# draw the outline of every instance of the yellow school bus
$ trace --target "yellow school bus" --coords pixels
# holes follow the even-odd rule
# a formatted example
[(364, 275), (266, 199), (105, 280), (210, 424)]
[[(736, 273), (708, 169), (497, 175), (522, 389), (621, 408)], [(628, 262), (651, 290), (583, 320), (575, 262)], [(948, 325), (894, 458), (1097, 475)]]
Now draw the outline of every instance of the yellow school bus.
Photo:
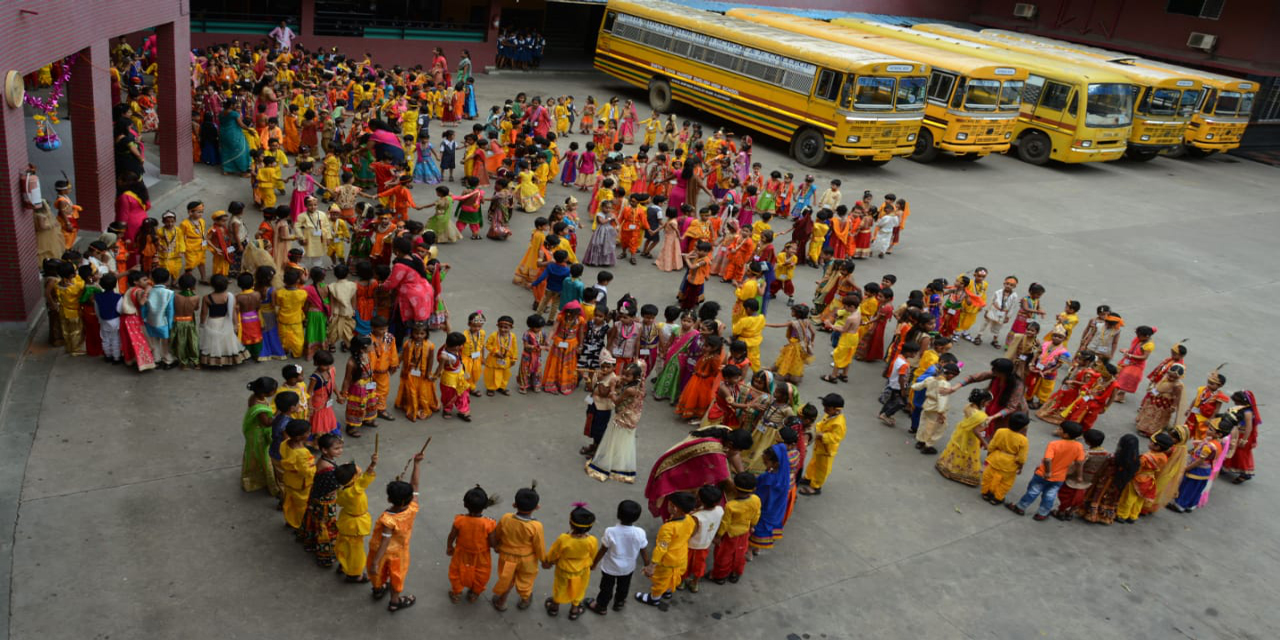
[(1034, 35), (993, 30), (983, 30), (1007, 37), (1014, 37), (1033, 42), (1040, 42), (1090, 55), (1118, 65), (1166, 71), (1201, 82), (1205, 88), (1192, 106), (1190, 121), (1183, 132), (1181, 149), (1175, 149), (1175, 153), (1183, 152), (1196, 157), (1205, 157), (1219, 151), (1225, 151), (1239, 147), (1244, 132), (1249, 122), (1255, 96), (1260, 87), (1259, 83), (1250, 80), (1231, 77), (1095, 47)]
[(1003, 153), (1009, 149), (1020, 105), (1020, 95), (1028, 72), (1014, 65), (1000, 65), (987, 60), (859, 31), (817, 20), (766, 10), (736, 8), (727, 11), (725, 15), (785, 30), (912, 60), (929, 66), (931, 70), (926, 96), (924, 120), (911, 159), (921, 162), (931, 162), (944, 150), (967, 160), (976, 160), (994, 152)]
[(949, 51), (959, 52), (1000, 63), (1026, 68), (1028, 74), (1021, 97), (1021, 107), (1013, 138), (1019, 159), (1041, 166), (1051, 160), (1067, 163), (1099, 162), (1115, 160), (1124, 154), (1132, 123), (1132, 86), (1124, 77), (1110, 72), (1024, 54), (951, 36), (947, 25), (923, 24), (908, 28), (876, 22), (839, 18), (835, 23), (864, 31), (919, 43)]
[(790, 143), (790, 155), (806, 166), (819, 166), (832, 155), (858, 159), (875, 166), (912, 153), (923, 116), (928, 65), (657, 0), (647, 1), (611, 0), (606, 7), (596, 48), (595, 67), (630, 84), (648, 89), (652, 108), (667, 114), (676, 100)]
[(1104, 69), (1124, 75), (1134, 85), (1134, 119), (1125, 156), (1131, 160), (1148, 161), (1163, 152), (1171, 151), (1181, 146), (1185, 130), (1203, 90), (1203, 83), (1185, 75), (1154, 68), (1115, 64), (1088, 54), (1044, 42), (1037, 42), (1021, 38), (1019, 33), (991, 29), (978, 33), (966, 31), (966, 35), (979, 41), (1031, 55), (1051, 57), (1056, 60)]

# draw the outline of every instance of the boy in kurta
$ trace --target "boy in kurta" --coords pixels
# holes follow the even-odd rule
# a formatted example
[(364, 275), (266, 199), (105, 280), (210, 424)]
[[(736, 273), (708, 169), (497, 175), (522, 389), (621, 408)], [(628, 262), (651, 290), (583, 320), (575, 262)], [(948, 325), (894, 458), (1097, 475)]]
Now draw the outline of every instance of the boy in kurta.
[(741, 285), (735, 289), (735, 303), (731, 311), (731, 321), (735, 323), (746, 314), (744, 304), (746, 300), (759, 298), (764, 294), (761, 275), (762, 269), (761, 264), (752, 262), (748, 267), (745, 279), (742, 279)]
[(493, 396), (495, 392), (504, 395), (509, 395), (508, 386), (510, 378), (510, 369), (515, 363), (518, 357), (516, 338), (512, 330), (515, 321), (509, 316), (500, 316), (497, 322), (499, 330), (489, 335), (485, 344), (486, 355), (483, 371), (487, 396)]
[(340, 569), (348, 583), (367, 583), (365, 538), (371, 531), (372, 519), (368, 512), (367, 489), (376, 478), (375, 469), (379, 455), (375, 452), (372, 456), (369, 465), (362, 473), (354, 463), (340, 465), (335, 471), (335, 479), (342, 488), (338, 490), (337, 501), (340, 511), (337, 518), (338, 535), (334, 550)]
[(590, 574), (598, 547), (598, 540), (589, 533), (595, 521), (595, 515), (582, 503), (576, 503), (570, 514), (570, 531), (559, 535), (549, 549), (542, 563), (543, 568), (555, 567), (553, 587), (553, 595), (543, 603), (548, 615), (554, 617), (558, 614), (560, 605), (570, 604), (569, 620), (576, 620), (584, 611), (582, 604), (589, 586)]
[(618, 220), (618, 243), (621, 249), (619, 259), (628, 258), (631, 264), (636, 264), (636, 255), (640, 248), (644, 233), (651, 230), (648, 224), (643, 195), (632, 193), (628, 205), (622, 208)]
[(255, 199), (263, 209), (268, 209), (276, 206), (276, 184), (282, 182), (281, 170), (275, 158), (269, 155), (264, 155), (261, 168), (257, 169), (255, 192)]
[(390, 590), (391, 594), (388, 609), (392, 613), (414, 605), (417, 599), (411, 595), (403, 595), (404, 579), (408, 569), (410, 543), (419, 504), (417, 499), (420, 475), (420, 466), (425, 454), (421, 452), (414, 455), (411, 481), (407, 483), (399, 480), (392, 481), (387, 487), (387, 497), (392, 506), (379, 517), (373, 529), (370, 541), (367, 569), (372, 582), (372, 593), (375, 600), (379, 600)]
[(399, 356), (394, 336), (389, 333), (388, 328), (389, 322), (385, 316), (375, 316), (371, 322), (371, 339), (372, 343), (369, 349), (370, 367), (373, 379), (377, 386), (377, 406), (378, 418), (389, 421), (395, 421), (393, 417), (386, 411), (389, 394), (390, 374), (395, 372), (399, 365)]
[(408, 174), (399, 176), (398, 183), (378, 193), (379, 198), (387, 201), (387, 207), (395, 212), (395, 220), (402, 224), (409, 222), (409, 207), (420, 210), (426, 206), (418, 206), (414, 200), (412, 194), (407, 185), (412, 184), (412, 176)]
[(517, 608), (526, 610), (532, 602), (532, 593), (539, 566), (544, 554), (543, 529), (542, 524), (533, 518), (533, 512), (538, 509), (540, 498), (534, 486), (517, 491), (513, 505), (516, 512), (503, 515), (493, 533), (490, 544), (498, 553), (498, 579), (493, 589), (492, 606), (499, 611), (505, 611), (507, 596), (514, 585), (520, 598)]
[(328, 350), (333, 351), (338, 345), (344, 350), (354, 334), (355, 322), (355, 300), (357, 284), (348, 280), (349, 270), (345, 263), (337, 263), (332, 270), (336, 281), (328, 285), (326, 289), (329, 299), (330, 314), (328, 320)]
[[(671, 515), (657, 533), (653, 554), (642, 572), (652, 580), (649, 593), (639, 592), (634, 597), (641, 603), (657, 607), (664, 612), (668, 609), (668, 600), (673, 597), (676, 589), (682, 580), (687, 567), (689, 542), (698, 527), (697, 521), (688, 514), (696, 508), (697, 500), (692, 493), (681, 491), (667, 497), (667, 507)], [(749, 474), (739, 474), (750, 477), (754, 487), (754, 477)]]
[(435, 390), (432, 366), (436, 359), (436, 347), (428, 338), (428, 327), (426, 322), (416, 322), (410, 328), (410, 335), (405, 339), (401, 352), (401, 372), (399, 389), (395, 404), (396, 408), (403, 410), (410, 422), (428, 419), (433, 412), (439, 410), (440, 406)]
[(763, 339), (763, 332), (766, 322), (765, 317), (759, 313), (760, 303), (753, 298), (742, 302), (746, 315), (734, 321), (732, 327), (732, 334), (735, 339), (743, 341), (747, 346), (747, 354), (753, 371), (761, 371), (760, 347)]
[(66, 352), (71, 355), (84, 355), (86, 351), (84, 328), (80, 312), (80, 299), (85, 288), (85, 282), (78, 277), (76, 266), (69, 262), (59, 262), (58, 267), (59, 279), (55, 289), (55, 294), (58, 311), (58, 316), (50, 321), (60, 323)]
[(54, 202), (54, 206), (62, 233), (66, 249), (72, 249), (77, 239), (79, 228), (79, 219), (82, 207), (73, 203), (70, 197), (71, 182), (65, 180), (59, 180), (54, 184), (58, 195)]
[(300, 286), (302, 275), (297, 270), (286, 270), (283, 276), (285, 289), (275, 291), (274, 303), (276, 314), (276, 320), (282, 346), (290, 357), (297, 358), (302, 357), (304, 346), (304, 309), (308, 294)]
[(754, 493), (757, 482), (756, 477), (749, 472), (740, 472), (734, 476), (734, 499), (727, 501), (717, 534), (713, 568), (709, 579), (718, 584), (723, 584), (727, 581), (737, 583), (746, 566), (750, 532), (757, 524), (761, 514), (762, 504), (759, 497)]
[(307, 506), (310, 491), (316, 470), (316, 464), (312, 454), (305, 446), (306, 441), (311, 432), (310, 424), (306, 420), (294, 419), (288, 422), (285, 428), (286, 439), (281, 442), (278, 448), (280, 476), (278, 476), (283, 496), (283, 513), (286, 524), (296, 531), (301, 526)]
[(1025, 434), (1029, 419), (1026, 414), (1017, 413), (1009, 417), (1008, 427), (998, 429), (987, 446), (988, 453), (981, 483), (981, 494), (983, 499), (995, 506), (1003, 504), (1004, 498), (1021, 472), (1027, 459), (1029, 444)]
[(207, 284), (207, 277), (205, 268), (206, 256), (206, 236), (208, 231), (207, 224), (203, 218), (204, 204), (199, 201), (194, 201), (187, 204), (188, 218), (183, 220), (179, 226), (179, 231), (182, 237), (185, 248), (183, 256), (184, 266), (184, 271), (190, 273), (193, 269), (198, 270), (200, 283)]
[(497, 496), (490, 497), (481, 487), (477, 486), (464, 493), (464, 503), (467, 513), (456, 516), (447, 539), (446, 554), (451, 557), (448, 574), (451, 586), (449, 596), (452, 603), (459, 603), (464, 587), (467, 591), (466, 598), (469, 603), (476, 601), (485, 589), (491, 573), (491, 540), (497, 524), (494, 520), (483, 516), (483, 511), (496, 502)]
[(843, 412), (845, 401), (841, 395), (833, 393), (821, 398), (825, 417), (814, 425), (815, 432), (812, 458), (802, 481), (804, 486), (799, 489), (800, 493), (806, 495), (821, 495), (821, 489), (830, 473), (835, 455), (838, 453), (839, 446), (846, 434), (846, 422)]

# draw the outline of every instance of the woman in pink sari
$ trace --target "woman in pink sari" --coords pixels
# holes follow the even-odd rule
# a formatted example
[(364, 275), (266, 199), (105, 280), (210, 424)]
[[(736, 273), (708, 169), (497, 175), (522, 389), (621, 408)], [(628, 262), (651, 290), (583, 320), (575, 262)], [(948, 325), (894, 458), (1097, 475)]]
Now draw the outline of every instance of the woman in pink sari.
[(407, 236), (401, 236), (393, 239), (392, 248), (395, 256), (390, 277), (379, 286), (395, 294), (395, 308), (404, 327), (417, 322), (427, 323), (434, 308), (435, 296), (433, 288), (425, 276), (425, 268), (420, 258), (413, 255), (413, 241)]
[(645, 494), (651, 514), (664, 519), (668, 516), (667, 499), (671, 494), (683, 491), (695, 491), (702, 486), (708, 484), (726, 489), (732, 485), (733, 475), (745, 469), (741, 456), (742, 452), (750, 449), (752, 442), (748, 430), (733, 430), (720, 426), (692, 431), (689, 436), (663, 453), (654, 464), (645, 487)]
[(437, 85), (443, 83), (452, 84), (448, 69), (449, 69), (447, 60), (443, 52), (442, 48), (436, 47), (433, 52), (434, 56), (430, 72), (432, 74), (433, 82)]
[(156, 368), (153, 353), (148, 343), (140, 313), (148, 298), (147, 276), (137, 271), (129, 271), (128, 276), (128, 288), (120, 302), (120, 336), (121, 354), (126, 365), (135, 366), (139, 372)]
[(125, 224), (127, 228), (125, 234), (125, 238), (134, 238), (147, 216), (147, 212), (150, 207), (149, 195), (144, 183), (133, 174), (127, 174), (125, 180), (127, 185), (117, 198), (115, 203), (116, 213), (116, 220)]

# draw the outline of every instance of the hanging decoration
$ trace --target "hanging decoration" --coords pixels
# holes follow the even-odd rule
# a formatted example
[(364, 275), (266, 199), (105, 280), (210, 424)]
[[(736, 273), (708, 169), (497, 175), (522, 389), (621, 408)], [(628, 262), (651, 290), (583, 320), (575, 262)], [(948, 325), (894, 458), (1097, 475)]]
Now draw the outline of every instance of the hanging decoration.
[(62, 72), (60, 76), (53, 81), (48, 97), (41, 97), (30, 94), (24, 95), (24, 102), (36, 110), (43, 111), (44, 115), (37, 115), (33, 116), (37, 123), (37, 132), (35, 138), (36, 147), (44, 151), (52, 151), (60, 148), (61, 142), (53, 125), (59, 121), (56, 113), (66, 85), (71, 76), (72, 66), (78, 57), (73, 54), (62, 61), (61, 68)]

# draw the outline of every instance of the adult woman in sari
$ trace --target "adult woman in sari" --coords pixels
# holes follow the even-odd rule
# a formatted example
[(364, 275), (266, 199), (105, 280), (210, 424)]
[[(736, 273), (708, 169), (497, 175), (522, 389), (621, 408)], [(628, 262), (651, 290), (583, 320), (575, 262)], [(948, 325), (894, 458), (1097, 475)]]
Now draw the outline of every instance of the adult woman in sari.
[(433, 58), (430, 72), (432, 75), (433, 82), (437, 85), (444, 83), (452, 84), (449, 74), (449, 66), (442, 48), (436, 47), (433, 52)]
[(391, 292), (395, 297), (393, 309), (393, 317), (398, 317), (399, 321), (396, 325), (403, 331), (415, 323), (427, 323), (435, 305), (434, 291), (428, 281), (425, 266), (421, 258), (413, 253), (413, 242), (409, 236), (400, 236), (393, 240), (392, 247), (395, 257), (392, 264), (390, 277), (378, 286)]
[(732, 475), (744, 469), (740, 453), (750, 448), (751, 442), (750, 436), (745, 431), (728, 429), (724, 427), (710, 427), (691, 432), (688, 437), (670, 448), (660, 456), (652, 467), (644, 492), (650, 513), (664, 519), (669, 516), (666, 504), (667, 497), (674, 493), (682, 491), (694, 491), (706, 484), (716, 485), (725, 490), (732, 485)]
[(696, 320), (690, 311), (681, 316), (680, 333), (672, 340), (663, 356), (664, 363), (654, 385), (654, 397), (658, 400), (669, 400), (673, 405), (679, 400), (681, 369), (681, 361), (699, 335)]
[(1014, 366), (1012, 361), (1006, 358), (997, 358), (991, 362), (989, 371), (970, 375), (965, 378), (960, 387), (983, 381), (989, 381), (988, 391), (992, 398), (984, 408), (987, 418), (983, 435), (989, 440), (999, 428), (1007, 426), (1009, 415), (1020, 412), (1027, 413), (1027, 407), (1023, 380), (1014, 374)]
[(243, 130), (249, 128), (240, 112), (236, 108), (236, 101), (230, 100), (224, 103), (222, 112), (219, 117), (219, 151), (224, 175), (243, 175), (248, 173), (250, 166), (249, 147)]
[(392, 126), (381, 120), (373, 119), (367, 124), (372, 131), (368, 134), (370, 149), (376, 158), (388, 161), (395, 166), (399, 166), (405, 163), (405, 152), (398, 131)]
[(138, 174), (128, 173), (123, 176), (123, 186), (116, 200), (116, 221), (126, 224), (125, 238), (134, 239), (137, 235), (147, 217), (147, 212), (150, 207), (149, 192)]
[(766, 471), (757, 477), (756, 494), (761, 502), (761, 512), (757, 524), (750, 534), (749, 543), (753, 556), (759, 549), (770, 549), (783, 537), (783, 523), (788, 509), (790, 488), (794, 475), (791, 469), (787, 446), (779, 442), (768, 449), (769, 453), (763, 457)]
[(132, 125), (132, 121), (125, 116), (117, 121), (114, 128), (114, 151), (116, 170), (116, 175), (122, 178), (130, 173), (140, 177), (145, 174), (144, 162), (145, 158), (143, 147)]
[(1233, 393), (1231, 398), (1237, 405), (1230, 410), (1237, 418), (1236, 450), (1227, 457), (1221, 470), (1236, 475), (1233, 484), (1241, 484), (1253, 478), (1254, 470), (1254, 460), (1253, 451), (1256, 447), (1258, 428), (1261, 422), (1256, 399), (1252, 391), (1244, 390)]
[(1143, 396), (1136, 418), (1137, 431), (1145, 436), (1150, 436), (1170, 426), (1175, 423), (1185, 387), (1181, 379), (1185, 371), (1183, 365), (1173, 364), (1165, 372), (1163, 378), (1149, 388), (1149, 392)]

